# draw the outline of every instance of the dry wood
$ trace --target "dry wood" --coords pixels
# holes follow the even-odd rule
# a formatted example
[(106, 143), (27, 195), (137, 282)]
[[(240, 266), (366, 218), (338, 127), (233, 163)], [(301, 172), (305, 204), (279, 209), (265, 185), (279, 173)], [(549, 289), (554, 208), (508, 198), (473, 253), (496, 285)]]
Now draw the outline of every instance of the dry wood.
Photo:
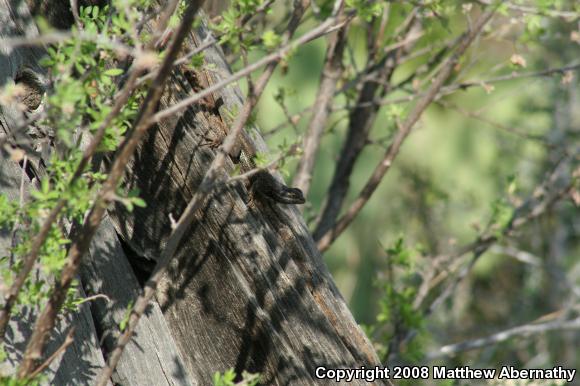
[[(67, 315), (59, 320), (52, 332), (45, 356), (48, 356), (62, 346), (67, 330), (72, 324), (76, 329), (74, 342), (68, 346), (64, 354), (56, 357), (44, 373), (48, 383), (62, 385), (93, 384), (98, 369), (105, 364), (99, 342), (104, 332), (112, 328), (117, 329), (124, 311), (99, 302), (83, 304), (78, 312)], [(131, 354), (121, 365), (115, 377), (126, 385), (141, 385), (153, 380), (157, 384), (177, 385), (196, 384), (184, 371), (164, 319), (157, 305), (153, 305), (141, 326), (141, 332), (130, 350)], [(85, 268), (84, 285), (100, 291), (113, 287), (111, 298), (119, 308), (138, 292), (138, 283), (121, 276), (132, 275), (129, 266), (125, 259), (120, 243), (111, 224), (107, 223), (100, 228), (91, 248), (101, 263), (93, 267), (93, 277), (89, 268)], [(1, 364), (2, 375), (14, 373), (30, 334), (38, 309), (26, 309), (14, 315), (8, 324), (5, 348), (9, 355), (8, 360)], [(0, 84), (15, 80), (22, 68), (31, 68), (40, 73), (42, 69), (37, 64), (45, 50), (25, 45), (4, 52), (0, 59)], [(33, 39), (39, 35), (30, 20), (26, 7), (22, 5), (19, 9), (11, 8), (11, 3), (0, 1), (0, 19), (5, 25), (0, 39), (13, 39), (17, 36)], [(0, 152), (0, 194), (18, 199), (19, 187), (23, 181), (27, 198), (30, 187), (29, 177), (8, 155), (2, 148)], [(19, 116), (4, 105), (0, 115), (0, 138), (12, 141), (16, 139), (25, 143), (36, 144), (27, 134), (31, 127), (21, 128)], [(37, 181), (43, 176), (38, 155), (30, 154), (34, 160), (28, 173)], [(0, 255), (6, 255), (11, 242), (3, 232), (0, 236)], [(6, 294), (1, 293), (3, 301)]]
[[(315, 384), (314, 370), (317, 365), (346, 367), (379, 364), (374, 350), (354, 320), (333, 282), (297, 209), (293, 207), (264, 202), (248, 207), (245, 187), (241, 184), (232, 189), (215, 192), (204, 204), (178, 251), (158, 298), (189, 371), (207, 384), (213, 372), (233, 367), (238, 371), (261, 372), (266, 384)], [(162, 119), (156, 130), (148, 135), (128, 169), (127, 189), (138, 188), (149, 206), (129, 213), (119, 204), (111, 214), (122, 237), (136, 254), (155, 260), (159, 256), (171, 231), (171, 218), (177, 219), (198, 187), (214, 156), (214, 151), (204, 144), (208, 133), (212, 130), (203, 114), (203, 105), (193, 106), (181, 115)], [(177, 72), (160, 104), (160, 109), (170, 106), (193, 92), (193, 86)], [(206, 52), (206, 60), (218, 69), (211, 71), (213, 83), (228, 76), (229, 70), (219, 50), (210, 47)], [(241, 102), (237, 88), (224, 88), (214, 99), (221, 98), (229, 111), (240, 111)], [(207, 29), (196, 30), (196, 41), (205, 41)], [(256, 139), (256, 131), (251, 131), (251, 136)]]
[[(372, 347), (354, 320), (338, 291), (301, 217), (295, 208), (264, 202), (248, 207), (245, 186), (238, 184), (228, 189), (214, 192), (197, 215), (165, 280), (159, 298), (165, 319), (156, 311), (152, 311), (153, 324), (140, 326), (145, 332), (138, 334), (134, 353), (129, 353), (125, 366), (121, 363), (115, 380), (125, 384), (140, 378), (152, 380), (161, 375), (169, 377), (167, 384), (209, 384), (214, 372), (231, 368), (263, 373), (264, 384), (314, 384), (314, 367), (353, 367), (379, 365), (378, 359)], [(139, 153), (128, 168), (131, 174), (126, 183), (127, 187), (139, 186), (149, 206), (132, 214), (119, 207), (111, 211), (118, 231), (133, 253), (150, 258), (157, 256), (170, 230), (170, 216), (177, 218), (196, 189), (215, 153), (201, 144), (207, 132), (213, 130), (198, 116), (195, 105), (179, 116), (166, 116), (139, 148)], [(135, 282), (87, 265), (83, 272), (83, 283), (91, 296), (102, 291), (121, 306), (127, 304), (127, 295), (135, 292)], [(82, 306), (93, 313), (89, 326), (95, 321), (97, 328), (84, 343), (99, 360), (97, 368), (103, 364), (97, 337), (118, 322), (119, 308), (115, 310), (117, 316), (108, 314), (106, 301), (99, 299)], [(159, 106), (164, 108), (185, 97), (191, 88), (176, 72)], [(109, 231), (101, 234), (102, 224), (91, 246), (91, 251), (103, 242), (112, 261), (123, 258), (115, 235)], [(228, 77), (229, 71), (220, 52), (212, 48), (206, 55), (207, 62), (216, 64), (215, 81)], [(229, 111), (235, 111), (242, 104), (238, 89), (232, 87), (221, 90), (220, 96)], [(54, 361), (62, 377), (56, 384), (73, 383), (75, 373), (73, 366), (65, 367)], [(128, 265), (110, 265), (118, 274), (129, 273)], [(22, 62), (4, 64), (10, 77)], [(71, 351), (82, 332), (92, 330), (77, 326), (74, 343), (66, 351)], [(196, 32), (198, 41), (203, 41), (207, 31), (203, 28)], [(257, 148), (263, 151), (264, 145), (252, 129)], [(21, 51), (36, 61), (33, 48), (26, 48)], [(168, 359), (175, 348), (173, 341), (177, 347), (176, 363)], [(100, 258), (95, 254), (87, 264), (94, 264)], [(141, 349), (144, 359), (135, 359)], [(72, 358), (81, 361), (78, 354)], [(103, 349), (107, 351), (106, 338)]]

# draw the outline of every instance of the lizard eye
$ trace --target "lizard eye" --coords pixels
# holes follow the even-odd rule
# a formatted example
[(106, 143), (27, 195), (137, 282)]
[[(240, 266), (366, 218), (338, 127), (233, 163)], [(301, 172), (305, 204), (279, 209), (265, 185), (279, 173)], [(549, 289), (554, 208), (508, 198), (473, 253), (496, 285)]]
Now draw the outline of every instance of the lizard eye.
[(291, 193), (294, 197), (298, 203), (302, 204), (305, 203), (305, 199), (301, 190), (297, 188), (291, 188)]

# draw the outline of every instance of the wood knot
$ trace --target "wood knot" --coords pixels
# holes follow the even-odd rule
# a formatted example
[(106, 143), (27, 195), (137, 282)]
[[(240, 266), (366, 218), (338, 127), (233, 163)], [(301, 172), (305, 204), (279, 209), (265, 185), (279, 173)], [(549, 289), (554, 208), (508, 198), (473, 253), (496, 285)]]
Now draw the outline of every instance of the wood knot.
[(281, 226), (279, 229), (279, 235), (281, 240), (286, 243), (290, 242), (294, 240), (294, 235), (292, 231), (286, 226)]
[(18, 101), (24, 105), (28, 111), (36, 110), (40, 105), (45, 91), (45, 87), (37, 73), (29, 68), (22, 68), (17, 74), (15, 78), (15, 83), (21, 90)]

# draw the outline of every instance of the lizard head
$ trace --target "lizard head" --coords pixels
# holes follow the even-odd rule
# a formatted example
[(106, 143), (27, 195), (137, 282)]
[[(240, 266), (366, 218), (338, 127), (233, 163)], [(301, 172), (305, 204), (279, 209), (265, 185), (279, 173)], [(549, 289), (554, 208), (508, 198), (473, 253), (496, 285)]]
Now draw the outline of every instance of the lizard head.
[(305, 200), (304, 196), (301, 190), (297, 188), (284, 187), (284, 189), (282, 189), (278, 192), (276, 201), (286, 204), (304, 204)]
[(305, 199), (301, 189), (289, 187), (279, 181), (275, 178), (266, 170), (261, 170), (256, 173), (250, 178), (252, 190), (253, 192), (276, 202), (284, 204), (305, 204)]

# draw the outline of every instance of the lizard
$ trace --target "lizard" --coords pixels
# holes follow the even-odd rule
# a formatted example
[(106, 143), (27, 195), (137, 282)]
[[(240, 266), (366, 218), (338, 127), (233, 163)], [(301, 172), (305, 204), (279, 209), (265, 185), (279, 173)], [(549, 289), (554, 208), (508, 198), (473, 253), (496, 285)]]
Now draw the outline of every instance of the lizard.
[[(260, 169), (248, 177), (250, 196), (250, 203), (254, 202), (254, 197), (268, 199), (281, 204), (305, 204), (305, 199), (301, 190), (297, 188), (290, 187), (279, 181), (267, 169)], [(228, 132), (228, 126), (226, 120), (223, 100), (210, 95), (200, 102), (200, 106), (206, 114), (207, 119), (217, 138), (209, 138), (208, 142), (213, 149), (220, 145)], [(247, 132), (243, 130), (236, 139), (236, 144), (228, 155), (233, 162), (240, 165), (241, 172), (245, 173), (258, 169), (255, 162), (256, 154), (255, 145)], [(205, 75), (202, 70), (198, 70), (182, 64), (181, 70), (185, 78), (196, 93), (210, 85), (209, 76)]]

